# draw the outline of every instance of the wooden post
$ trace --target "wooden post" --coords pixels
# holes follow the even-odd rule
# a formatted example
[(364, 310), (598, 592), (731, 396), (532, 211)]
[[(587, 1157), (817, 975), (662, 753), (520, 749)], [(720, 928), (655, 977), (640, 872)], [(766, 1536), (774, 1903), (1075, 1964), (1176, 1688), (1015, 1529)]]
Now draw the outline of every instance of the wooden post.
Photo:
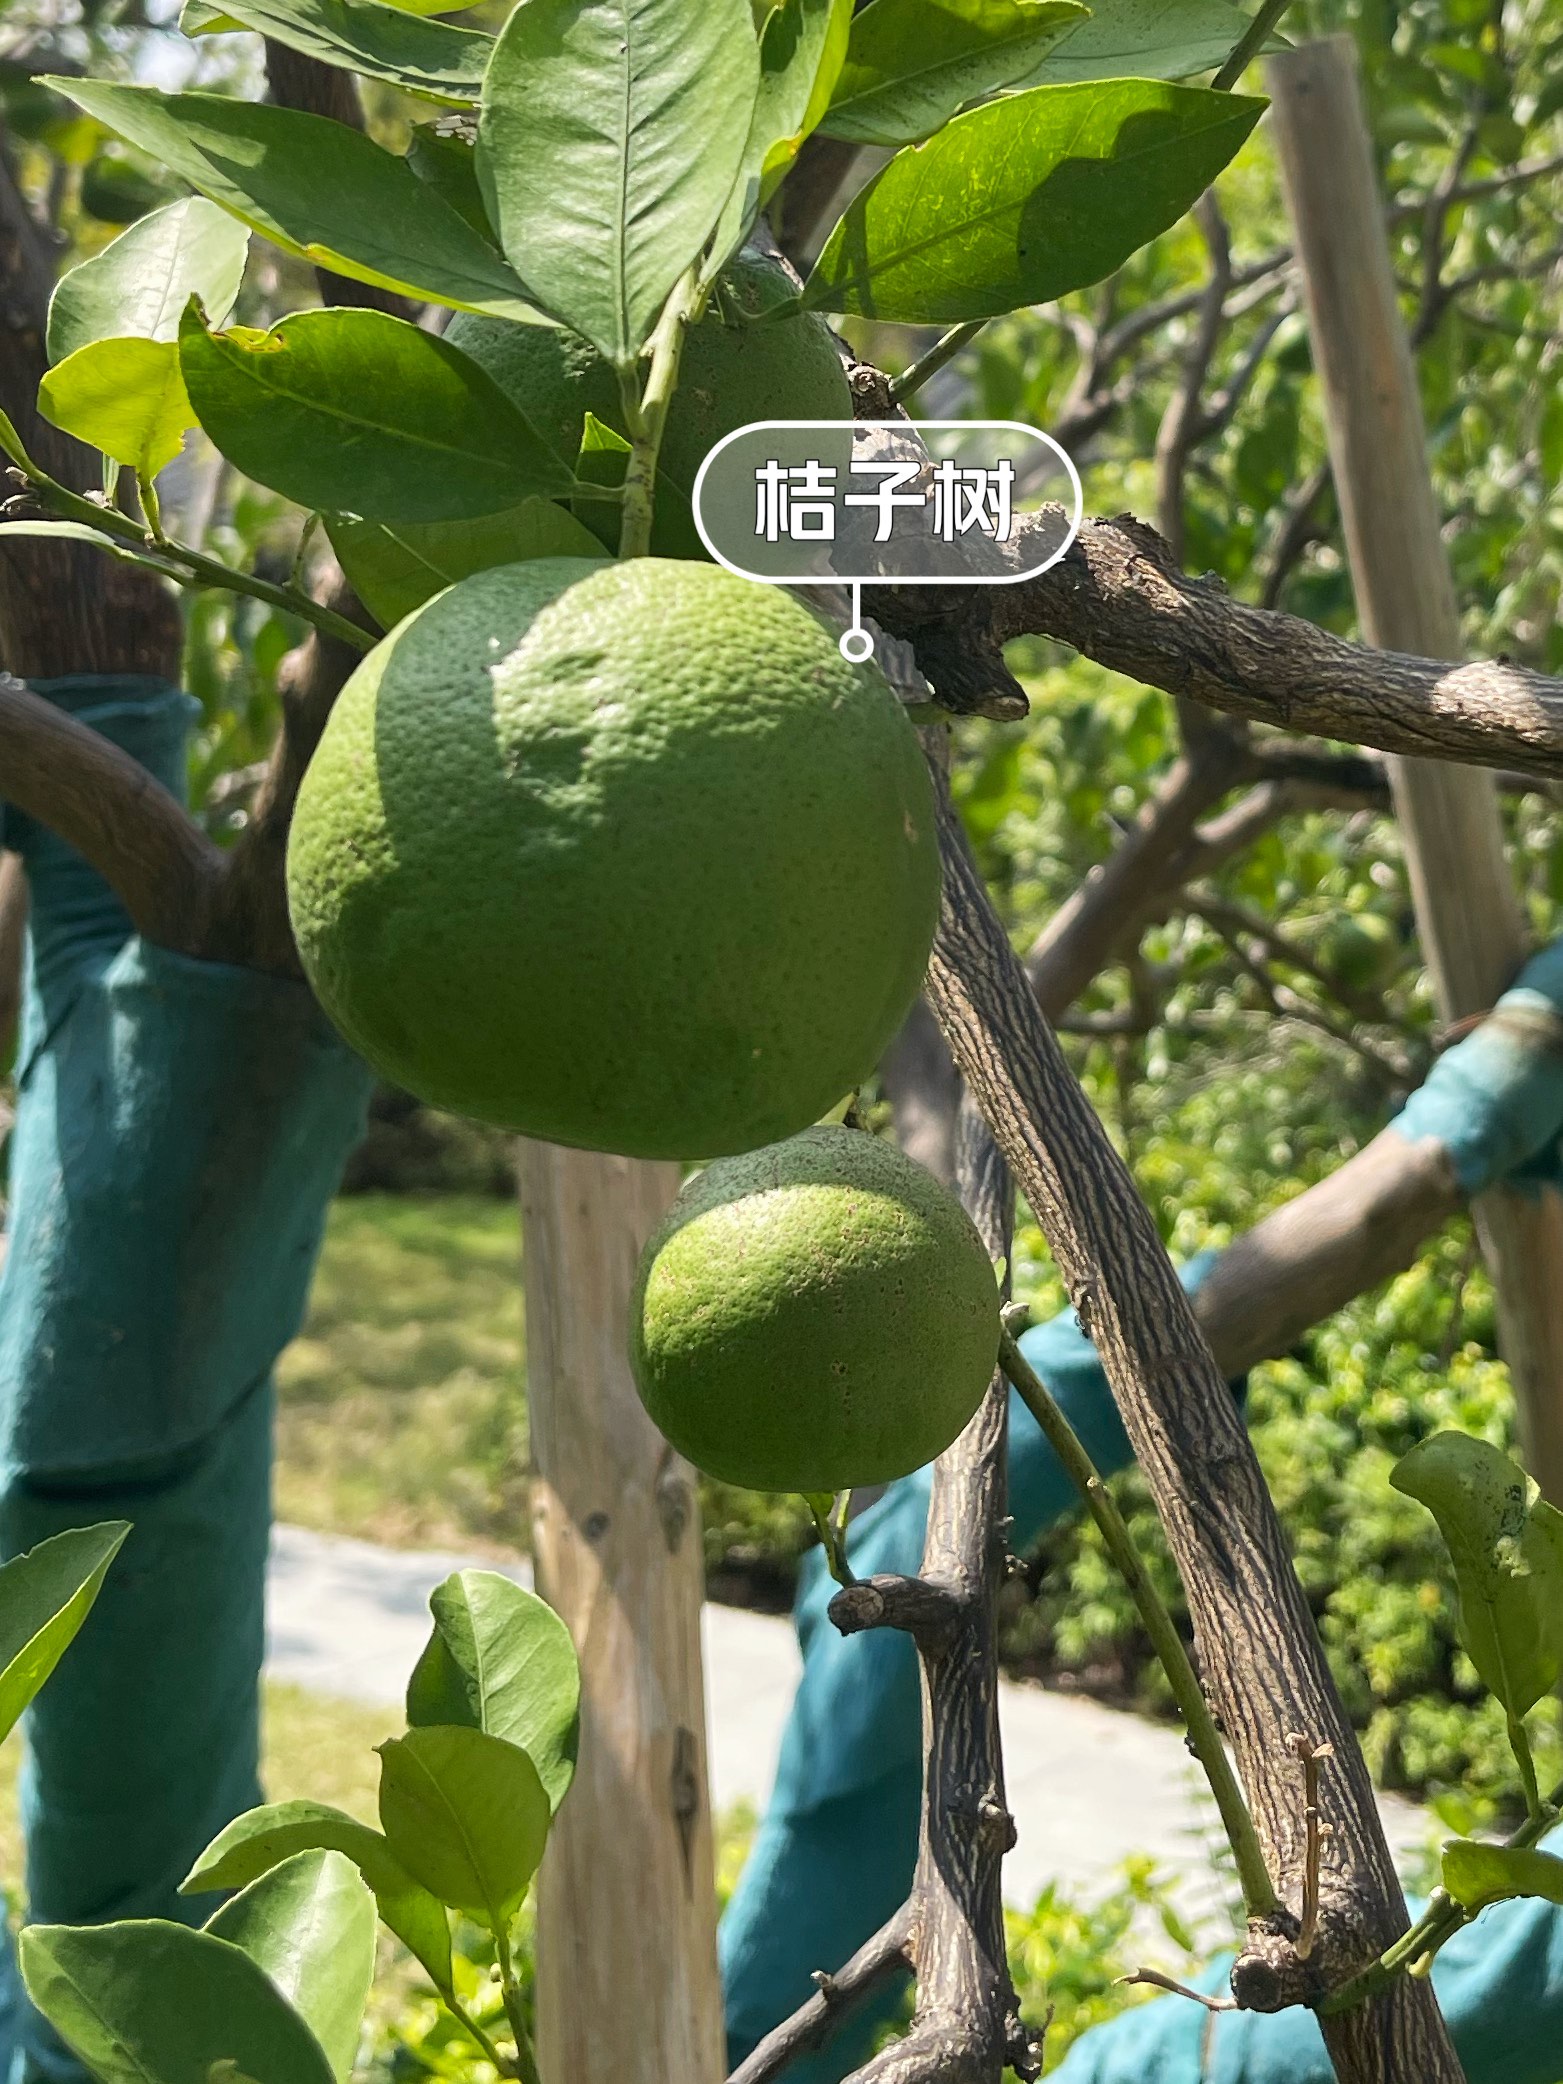
[(678, 1189), (679, 1169), (529, 1142), (519, 1145), (531, 1443), (534, 1465), (533, 1548), (537, 1587), (568, 1623), (582, 1663), (582, 1744), (575, 1782), (550, 1843), (539, 1886), (538, 2065), (545, 2084), (716, 2084), (725, 2074), (723, 2016), (715, 1948), (716, 1910), (700, 1636), (703, 1578), (697, 1497), (691, 1473), (656, 1432), (637, 1398), (627, 1362), (627, 1306), (640, 1249)]
[[(1272, 57), (1266, 68), (1273, 122), (1303, 275), (1314, 357), (1323, 395), (1329, 451), (1363, 631), (1375, 646), (1453, 660), (1462, 654), (1459, 615), (1428, 462), (1414, 362), (1399, 311), (1353, 40), (1341, 35)], [(1391, 759), (1394, 802), (1402, 825), (1418, 925), (1441, 1012), (1447, 1021), (1487, 1009), (1512, 980), (1524, 954), (1523, 919), (1505, 859), (1495, 784), (1490, 774), (1437, 760)], [(1514, 1382), (1528, 1464), (1549, 1498), (1563, 1502), (1563, 1201), (1552, 1191), (1535, 1200), (1495, 1188), (1474, 1204), (1478, 1233), (1497, 1293), (1500, 1343)]]

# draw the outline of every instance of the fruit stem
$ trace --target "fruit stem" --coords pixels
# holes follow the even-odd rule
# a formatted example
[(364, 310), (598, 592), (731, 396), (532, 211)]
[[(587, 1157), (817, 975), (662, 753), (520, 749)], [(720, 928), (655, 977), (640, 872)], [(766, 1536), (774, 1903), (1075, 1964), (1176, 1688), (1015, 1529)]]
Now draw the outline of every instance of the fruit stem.
[(852, 1492), (845, 1489), (832, 1497), (829, 1493), (802, 1493), (809, 1508), (822, 1542), (832, 1576), (843, 1588), (854, 1586), (858, 1581), (847, 1560), (845, 1543), (847, 1523)]
[(1266, 1918), (1279, 1906), (1252, 1818), (1194, 1668), (1169, 1612), (1155, 1588), (1121, 1513), (1072, 1426), (1021, 1352), (1007, 1325), (1000, 1338), (999, 1365), (1042, 1430), (1094, 1519), (1110, 1555), (1123, 1576), (1185, 1720), (1189, 1743), (1206, 1775), (1234, 1855), (1248, 1919)]
[(700, 290), (696, 268), (691, 267), (671, 291), (650, 342), (650, 366), (643, 389), (638, 396), (633, 369), (620, 369), (619, 376), (624, 412), (632, 446), (623, 487), (619, 558), (624, 559), (649, 554), (652, 533), (657, 462), (669, 407), (676, 389), (686, 328), (699, 319), (708, 293)]

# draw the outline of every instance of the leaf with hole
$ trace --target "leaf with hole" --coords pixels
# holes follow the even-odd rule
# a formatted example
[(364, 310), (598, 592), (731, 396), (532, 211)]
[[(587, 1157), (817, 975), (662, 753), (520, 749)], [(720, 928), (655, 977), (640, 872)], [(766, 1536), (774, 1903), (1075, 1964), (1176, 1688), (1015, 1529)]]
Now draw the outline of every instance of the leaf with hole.
[(54, 425), (150, 480), (181, 451), (185, 432), (196, 424), (181, 372), (179, 348), (173, 340), (131, 338), (92, 340), (49, 369), (39, 385), (38, 410)]
[(312, 2030), (340, 2084), (348, 2084), (357, 2051), (366, 2006), (374, 1976), (376, 1945), (376, 1903), (351, 1860), (336, 1850), (311, 1850), (299, 1852), (247, 1885), (218, 1909), (203, 1929), (248, 1954)]
[(338, 561), (359, 599), (383, 629), (389, 629), (451, 583), (490, 567), (550, 556), (602, 557), (603, 545), (580, 521), (558, 504), (540, 498), (523, 501), (518, 507), (474, 520), (393, 525), (338, 514), (328, 518), (327, 531)]
[(1052, 299), (1102, 279), (1181, 216), (1236, 153), (1266, 105), (1256, 99), (1144, 80), (1120, 80), (1099, 85), (1043, 87), (1001, 98), (956, 118), (926, 144), (902, 149), (854, 199), (831, 233), (806, 287), (806, 302), (817, 308), (900, 322), (946, 325), (981, 319)]
[(300, 312), (263, 334), (240, 330), (211, 334), (193, 307), (182, 326), (179, 356), (198, 421), (219, 450), (243, 473), (311, 510), (344, 511), (385, 522), (426, 522), (472, 518), (513, 507), (530, 496), (570, 490), (571, 474), (489, 376), (448, 342), (388, 313), (340, 308)]
[(1024, 78), (1059, 37), (1087, 19), (1079, 0), (874, 0), (854, 17), (846, 61), (821, 127), (831, 135), (854, 142), (894, 147), (928, 138), (956, 114)]
[(326, 118), (261, 103), (202, 93), (165, 94), (154, 88), (84, 80), (62, 80), (55, 84), (80, 106), (199, 191), (290, 252), (357, 279), (453, 306), (531, 322), (540, 319), (525, 289), (503, 257), (404, 162), (362, 133)]
[(24, 1928), (17, 1941), (23, 1981), (32, 2002), (102, 2084), (203, 2084), (223, 2064), (259, 2084), (337, 2084), (328, 2059), (307, 2025), (248, 1954), (220, 1938), (164, 1921), (133, 1921), (80, 1928), (39, 1925)]
[(405, 1711), (410, 1725), (459, 1724), (482, 1730), (519, 1746), (531, 1759), (556, 1810), (573, 1778), (579, 1729), (580, 1674), (568, 1628), (544, 1601), (499, 1573), (469, 1569), (449, 1576), (430, 1596), (435, 1629), (409, 1681)]
[(57, 284), (49, 306), (47, 333), (48, 358), (56, 364), (92, 341), (129, 337), (168, 342), (176, 339), (181, 315), (191, 296), (197, 296), (216, 324), (225, 322), (237, 299), (248, 253), (249, 233), (232, 215), (198, 195), (173, 203), (142, 218), (93, 257), (68, 271)]
[(674, 286), (703, 251), (738, 175), (758, 90), (759, 50), (747, 0), (613, 0), (609, 5), (581, 6), (579, 0), (524, 0), (501, 31), (484, 85), (479, 130), (479, 174), (502, 248), (539, 302), (623, 369), (632, 366)]
[(1555, 1686), (1563, 1668), (1563, 1515), (1540, 1499), (1538, 1487), (1523, 1469), (1489, 1442), (1447, 1430), (1423, 1440), (1398, 1462), (1390, 1477), (1395, 1488), (1426, 1506), (1437, 1522), (1455, 1569), (1460, 1638), (1480, 1677), (1511, 1719), (1518, 1720)]
[(379, 1747), (382, 1765), (379, 1805), (382, 1825), (393, 1852), (410, 1873), (439, 1900), (486, 1923), (494, 1931), (504, 1930), (523, 1900), (545, 1850), (551, 1814), (547, 1793), (527, 1753), (502, 1739), (468, 1726), (417, 1727)]
[(1541, 1899), (1563, 1906), (1563, 1858), (1538, 1850), (1497, 1845), (1464, 1839), (1447, 1842), (1442, 1851), (1441, 1881), (1451, 1896), (1464, 1908), (1475, 1913), (1495, 1901), (1524, 1897)]
[(704, 276), (711, 281), (744, 242), (762, 206), (791, 168), (804, 142), (822, 120), (846, 57), (853, 0), (783, 0), (766, 17), (761, 34), (758, 90), (740, 168), (714, 234)]
[(1089, 18), (1060, 38), (1021, 84), (1025, 86), (1125, 78), (1181, 79), (1220, 67), (1248, 28), (1248, 17), (1225, 0), (1091, 0)]
[[(57, 1665), (95, 1603), (108, 1570), (131, 1529), (125, 1521), (114, 1521), (59, 1533), (0, 1567), (0, 1742), (10, 1732)], [(15, 524), (18, 533), (66, 532), (85, 540), (91, 532), (66, 523)]]
[(340, 1810), (308, 1799), (260, 1806), (232, 1821), (202, 1854), (180, 1887), (183, 1894), (243, 1888), (301, 1852), (333, 1849), (351, 1860), (376, 1898), (381, 1919), (427, 1971), (438, 1989), (451, 1989), (453, 1972), (449, 1919), (443, 1906), (405, 1871), (382, 1834)]
[(452, 103), (476, 103), (494, 40), (485, 33), (427, 18), (378, 0), (225, 0), (224, 12), (235, 24), (258, 32), (323, 63), (383, 81), (408, 92)]

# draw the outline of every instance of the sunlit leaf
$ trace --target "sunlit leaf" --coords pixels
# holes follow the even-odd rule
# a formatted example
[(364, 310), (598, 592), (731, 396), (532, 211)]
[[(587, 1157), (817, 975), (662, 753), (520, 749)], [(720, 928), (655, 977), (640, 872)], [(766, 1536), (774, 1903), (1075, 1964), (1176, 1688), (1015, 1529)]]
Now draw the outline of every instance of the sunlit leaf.
[(747, 0), (614, 0), (614, 4), (582, 7), (577, 0), (527, 0), (510, 14), (485, 80), (479, 136), (479, 173), (502, 247), (539, 302), (621, 368), (633, 364), (673, 287), (702, 251), (737, 177), (757, 93), (760, 60)]
[(322, 62), (381, 80), (407, 91), (457, 103), (475, 103), (494, 40), (485, 33), (433, 20), (377, 0), (225, 0), (225, 13), (237, 25), (257, 31)]
[(1001, 98), (956, 118), (926, 144), (903, 149), (856, 197), (833, 230), (806, 287), (806, 301), (818, 308), (913, 323), (949, 324), (988, 317), (1051, 299), (1100, 280), (1180, 217), (1238, 150), (1265, 106), (1261, 100), (1143, 80), (1117, 80), (1102, 85), (1043, 87)]
[(853, 0), (781, 0), (765, 21), (761, 36), (759, 86), (740, 168), (714, 236), (706, 274), (713, 277), (744, 242), (764, 202), (795, 161), (803, 143), (821, 121), (845, 59)]
[(1181, 79), (1218, 67), (1226, 60), (1248, 26), (1247, 15), (1224, 0), (1091, 0), (1089, 18), (1060, 38), (1022, 84), (1030, 85), (1124, 78)]
[(185, 432), (196, 424), (181, 372), (178, 344), (166, 339), (129, 338), (92, 340), (49, 369), (39, 385), (39, 411), (52, 423), (125, 466), (151, 479), (180, 452)]
[(200, 423), (219, 450), (246, 475), (310, 509), (355, 512), (369, 519), (393, 522), (470, 518), (515, 506), (531, 495), (568, 490), (570, 473), (488, 375), (446, 341), (396, 317), (374, 311), (331, 308), (294, 314), (266, 333), (209, 333), (193, 308), (181, 330), (180, 353), (186, 383)]
[(203, 197), (189, 197), (141, 218), (100, 252), (62, 275), (49, 306), (47, 341), (50, 362), (59, 362), (91, 341), (132, 337), (169, 342), (176, 339), (180, 317), (192, 294), (198, 297), (216, 325), (226, 321), (238, 296), (248, 252), (249, 231), (231, 215)]
[(855, 142), (895, 146), (927, 138), (963, 109), (1024, 78), (1059, 36), (1086, 19), (1080, 0), (873, 0), (853, 18), (846, 62), (821, 126), (831, 135)]
[(337, 558), (360, 601), (386, 630), (447, 586), (484, 568), (548, 556), (594, 557), (604, 554), (601, 542), (565, 508), (541, 498), (526, 500), (513, 509), (468, 521), (389, 525), (336, 514), (328, 520), (327, 531)]
[[(107, 1572), (130, 1531), (128, 1522), (113, 1521), (59, 1533), (0, 1567), (0, 1742), (6, 1737), (59, 1662), (94, 1605)], [(68, 530), (82, 540), (90, 533), (67, 524), (52, 524), (51, 533)], [(47, 524), (21, 525), (38, 534)]]
[(351, 2076), (375, 1968), (377, 1908), (353, 1861), (336, 1850), (301, 1851), (249, 1884), (215, 1912), (204, 1929), (238, 1947), (254, 1961), (310, 2027), (341, 2084)]
[(543, 1855), (551, 1814), (548, 1796), (527, 1753), (504, 1740), (469, 1727), (420, 1727), (379, 1747), (382, 1765), (379, 1805), (382, 1825), (395, 1855), (414, 1877), (441, 1901), (500, 1930), (519, 1908)]
[(1466, 1909), (1476, 1911), (1495, 1901), (1521, 1897), (1539, 1898), (1563, 1906), (1563, 1858), (1542, 1851), (1462, 1840), (1447, 1842), (1442, 1851), (1441, 1880), (1451, 1896)]

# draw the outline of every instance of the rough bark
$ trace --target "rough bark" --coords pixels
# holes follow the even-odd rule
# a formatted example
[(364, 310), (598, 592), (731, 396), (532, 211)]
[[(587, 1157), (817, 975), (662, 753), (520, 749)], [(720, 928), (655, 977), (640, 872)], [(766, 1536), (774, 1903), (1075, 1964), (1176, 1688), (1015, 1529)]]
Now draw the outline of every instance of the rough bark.
[(1011, 585), (967, 589), (911, 587), (864, 589), (864, 608), (889, 634), (912, 641), (929, 682), (954, 710), (975, 710), (986, 699), (1024, 694), (1002, 663), (1002, 644), (1025, 633), (1051, 637), (1129, 678), (1256, 722), (1399, 753), (1563, 776), (1563, 682), (1500, 659), (1461, 665), (1358, 646), (1290, 615), (1238, 601), (1214, 578), (1192, 578), (1179, 569), (1157, 531), (1129, 515), (1087, 521), (1064, 559), (1040, 577)]
[[(928, 991), (957, 1063), (1050, 1244), (1087, 1333), (1095, 1342), (1184, 1581), (1204, 1682), (1235, 1755), (1284, 1913), (1251, 1934), (1232, 1976), (1234, 1996), (1249, 2009), (1313, 2002), (1380, 1953), (1406, 1928), (1406, 1912), (1361, 1752), (1338, 1698), (1274, 1508), (1239, 1414), (1134, 1183), (1072, 1076), (987, 897), (941, 775), (936, 771), (946, 884)], [(1380, 1999), (1320, 2023), (1342, 2084), (1457, 2084), (1462, 2075), (1429, 1985), (1402, 1980)], [(1336, 1748), (1323, 1793), (1334, 1834), (1325, 1849), (1318, 1934), (1307, 1961), (1298, 1960), (1293, 1942), (1302, 1905), (1306, 1838), (1298, 1775), (1286, 1742), (1293, 1731)]]

